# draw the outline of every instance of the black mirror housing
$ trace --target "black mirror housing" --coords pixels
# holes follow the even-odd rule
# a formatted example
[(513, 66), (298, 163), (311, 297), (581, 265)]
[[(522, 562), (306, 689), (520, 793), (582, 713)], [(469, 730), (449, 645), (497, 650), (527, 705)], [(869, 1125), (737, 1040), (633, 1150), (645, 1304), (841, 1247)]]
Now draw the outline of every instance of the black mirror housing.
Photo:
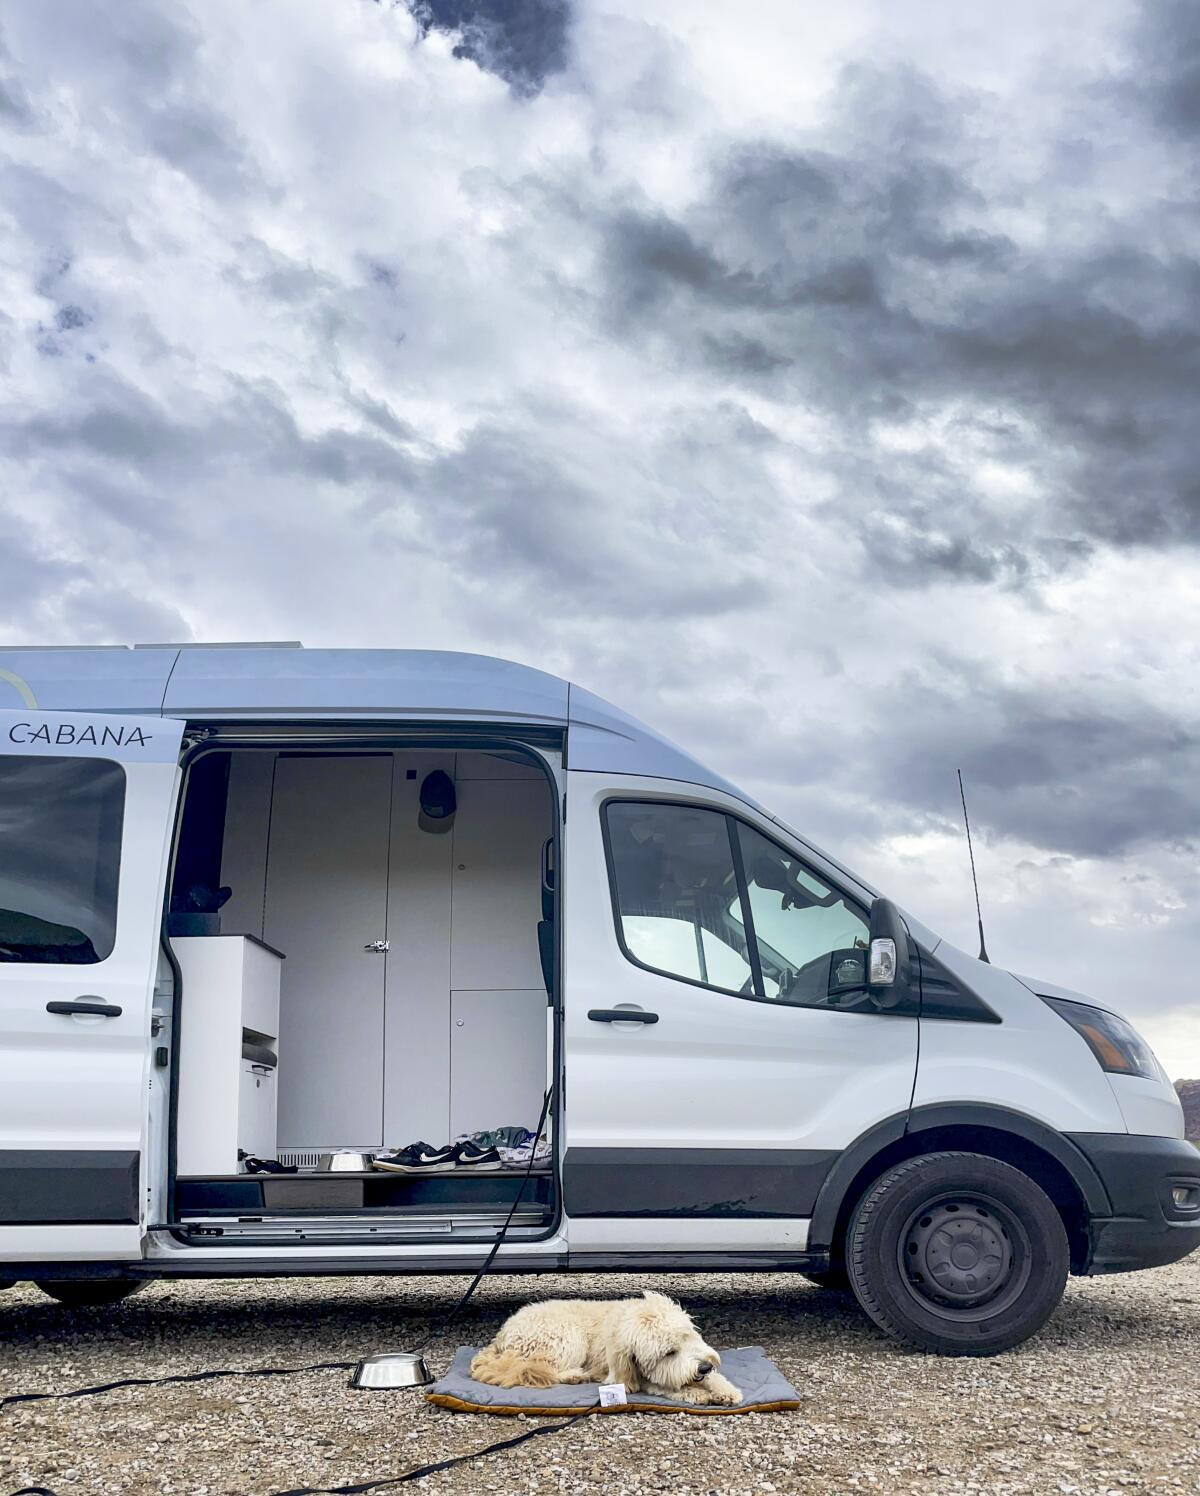
[(870, 943), (867, 960), (867, 990), (877, 1008), (887, 1011), (902, 1008), (914, 1012), (916, 1005), (910, 968), (909, 935), (901, 913), (893, 901), (880, 897), (871, 906), (869, 931)]

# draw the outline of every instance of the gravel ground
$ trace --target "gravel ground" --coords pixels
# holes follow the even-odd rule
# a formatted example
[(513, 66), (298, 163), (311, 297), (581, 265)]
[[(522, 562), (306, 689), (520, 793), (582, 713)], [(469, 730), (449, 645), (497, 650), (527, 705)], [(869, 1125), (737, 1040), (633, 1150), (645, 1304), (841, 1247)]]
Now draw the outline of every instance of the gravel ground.
[[(681, 1297), (715, 1345), (761, 1344), (800, 1390), (801, 1411), (701, 1419), (680, 1415), (607, 1415), (416, 1483), (421, 1491), (466, 1493), (606, 1493), (668, 1491), (680, 1496), (765, 1492), (1078, 1493), (1200, 1491), (1200, 1254), (1174, 1269), (1071, 1284), (1065, 1302), (1040, 1338), (991, 1361), (948, 1360), (906, 1352), (876, 1333), (848, 1299), (785, 1276), (659, 1276), (652, 1285)], [(0, 1496), (29, 1483), (59, 1492), (252, 1496), (300, 1486), (326, 1487), (387, 1477), (514, 1435), (536, 1422), (454, 1414), (425, 1405), (419, 1392), (369, 1393), (349, 1390), (345, 1373), (331, 1371), (278, 1380), (235, 1380), (114, 1392), (78, 1401), (21, 1405), (0, 1412)], [(26, 1285), (0, 1295), (0, 1385), (6, 1390), (60, 1390), (119, 1378), (226, 1367), (342, 1360), (419, 1343), (429, 1322), (461, 1293), (465, 1280), (357, 1278), (155, 1284), (121, 1307), (69, 1312)], [(431, 1346), (430, 1363), (441, 1372), (457, 1342), (483, 1343), (504, 1316), (531, 1296), (619, 1294), (641, 1285), (626, 1277), (493, 1278), (484, 1284), (453, 1333)]]

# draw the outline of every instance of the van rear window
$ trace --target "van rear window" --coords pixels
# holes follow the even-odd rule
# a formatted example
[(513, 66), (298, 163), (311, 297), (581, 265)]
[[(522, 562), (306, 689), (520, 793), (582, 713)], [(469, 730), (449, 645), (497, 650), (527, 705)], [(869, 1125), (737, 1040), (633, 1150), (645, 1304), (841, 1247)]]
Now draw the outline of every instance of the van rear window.
[(119, 764), (104, 760), (43, 756), (0, 756), (0, 962), (86, 965), (105, 960), (114, 948), (126, 775)]

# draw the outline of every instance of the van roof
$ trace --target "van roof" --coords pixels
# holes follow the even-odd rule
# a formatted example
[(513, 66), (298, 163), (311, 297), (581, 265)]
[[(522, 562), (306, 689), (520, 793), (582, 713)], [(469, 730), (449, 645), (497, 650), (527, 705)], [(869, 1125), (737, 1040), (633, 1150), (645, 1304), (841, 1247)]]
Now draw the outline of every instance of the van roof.
[(757, 802), (650, 727), (583, 688), (539, 669), (488, 656), (445, 651), (370, 649), (305, 649), (289, 643), (89, 647), (0, 648), (0, 707), (163, 715), (194, 720), (220, 720), (488, 722), (569, 728), (569, 764), (572, 769), (674, 779), (720, 790), (754, 806)]

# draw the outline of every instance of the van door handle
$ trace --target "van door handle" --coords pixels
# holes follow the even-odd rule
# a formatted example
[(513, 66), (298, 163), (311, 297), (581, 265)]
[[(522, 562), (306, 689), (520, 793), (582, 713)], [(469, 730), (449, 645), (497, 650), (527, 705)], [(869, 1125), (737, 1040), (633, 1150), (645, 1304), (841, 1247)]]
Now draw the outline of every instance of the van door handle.
[(606, 1023), (628, 1022), (647, 1024), (656, 1024), (659, 1020), (658, 1013), (636, 1008), (618, 1008), (616, 1009), (592, 1009), (587, 1012), (588, 1020)]
[(69, 1016), (83, 1014), (113, 1017), (120, 1016), (123, 1011), (121, 1006), (110, 1004), (91, 998), (83, 998), (72, 1001), (51, 1001), (46, 1003), (46, 1011), (52, 1014)]

